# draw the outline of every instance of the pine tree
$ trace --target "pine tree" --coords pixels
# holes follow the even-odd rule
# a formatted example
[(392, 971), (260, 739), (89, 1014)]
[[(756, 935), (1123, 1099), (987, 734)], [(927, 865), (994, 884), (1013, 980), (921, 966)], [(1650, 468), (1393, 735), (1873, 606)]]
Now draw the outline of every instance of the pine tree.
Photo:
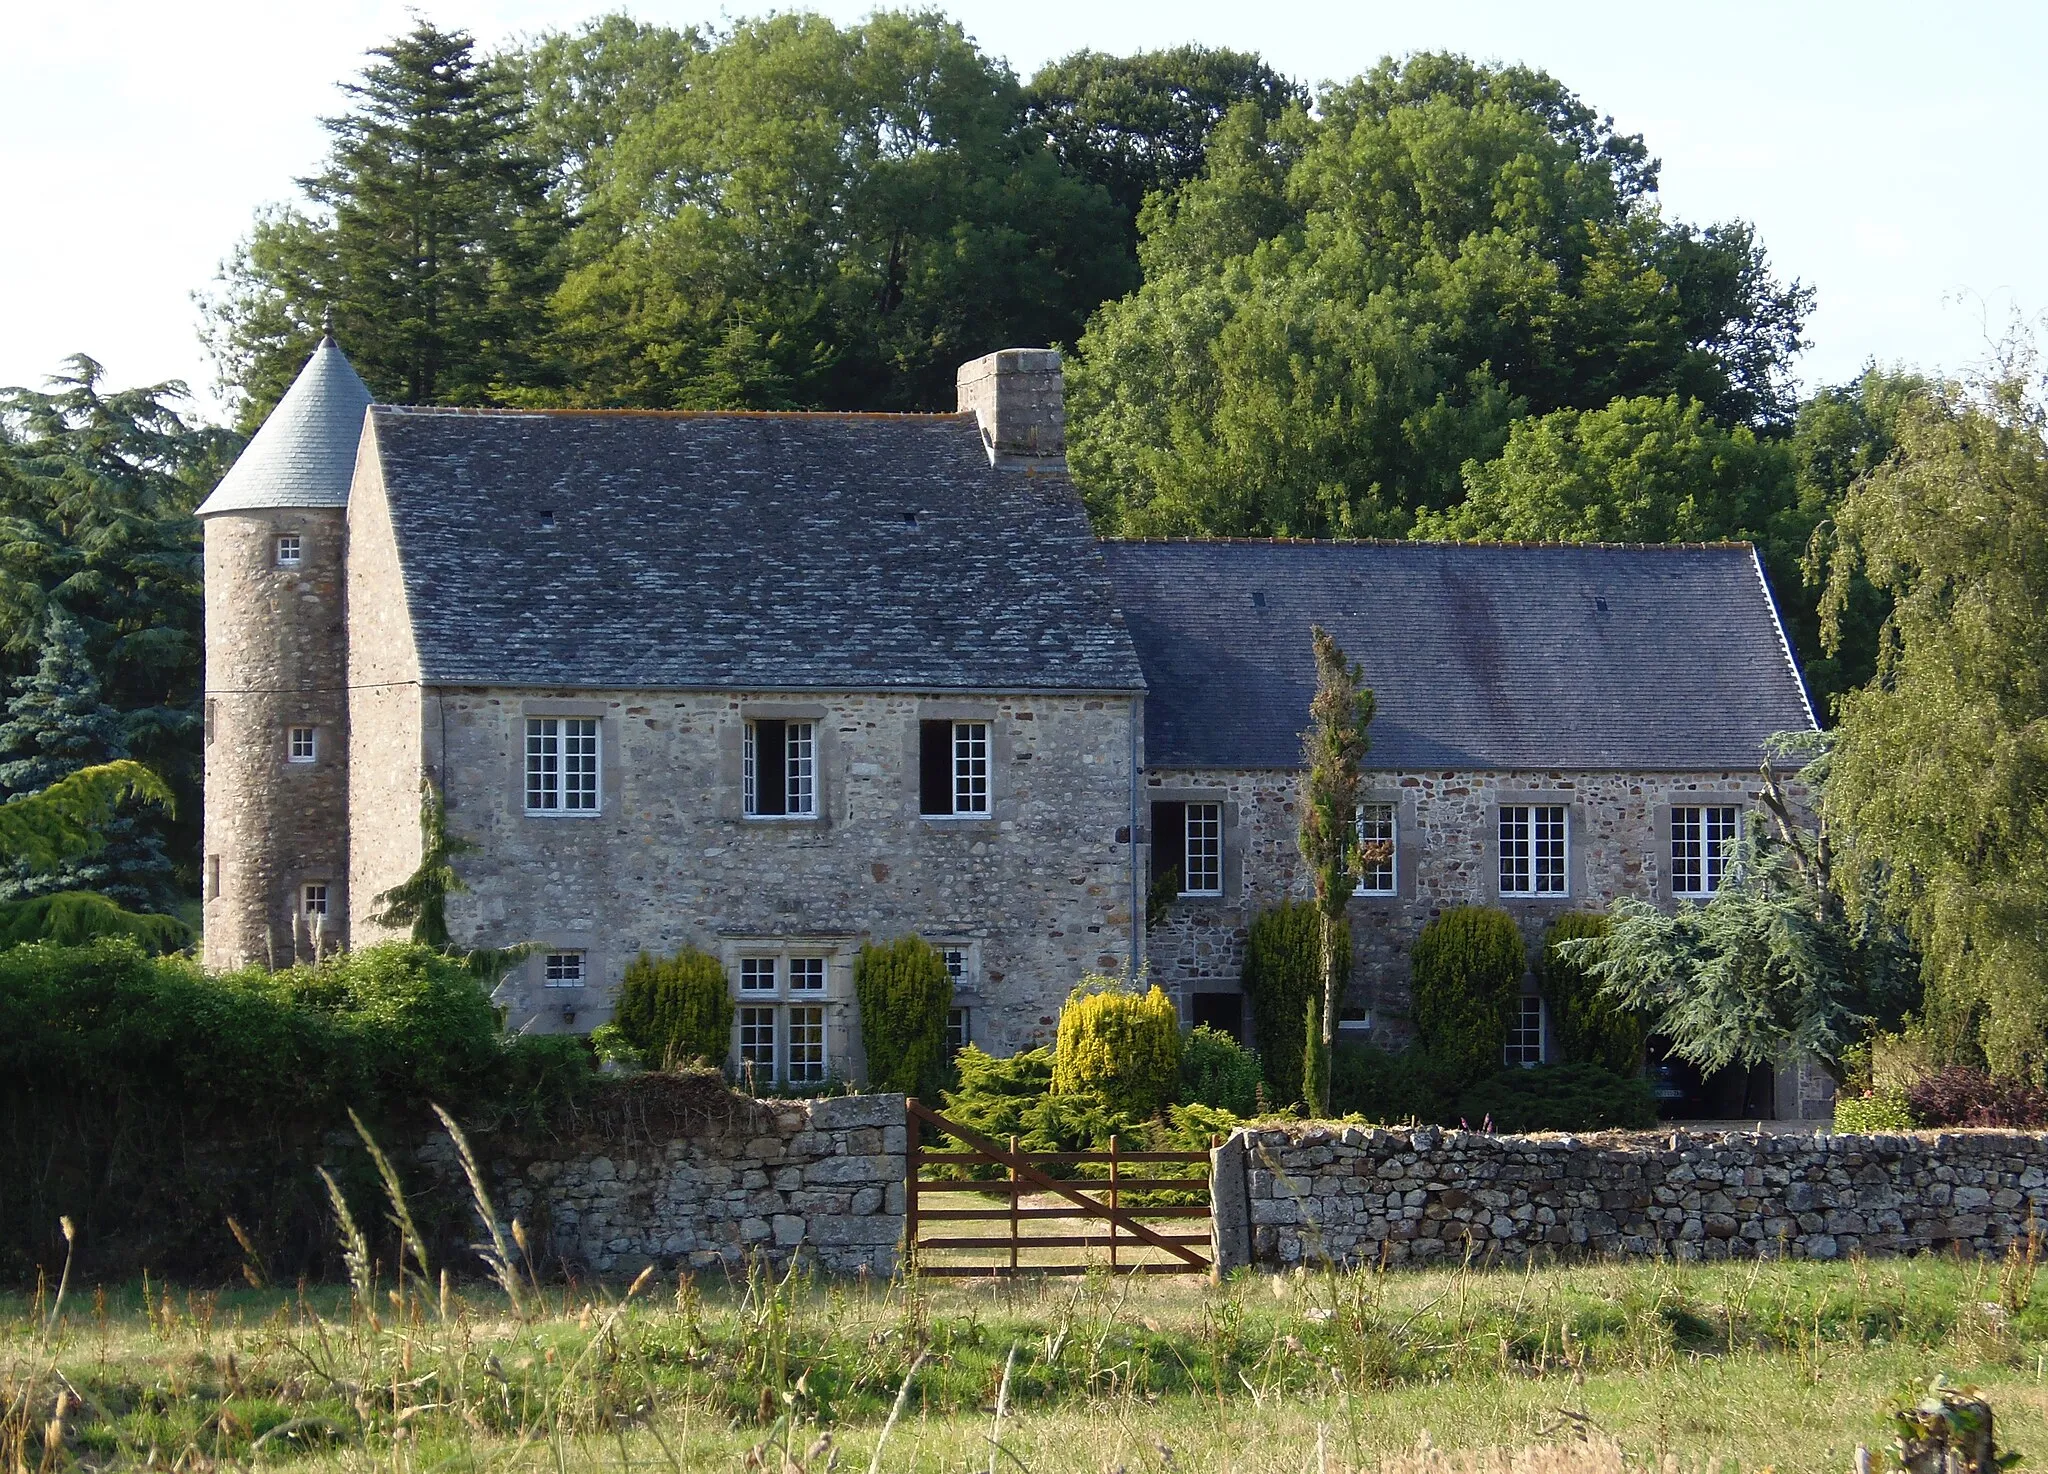
[[(37, 671), (19, 680), (0, 728), (0, 795), (9, 798), (42, 791), (85, 768), (130, 757), (122, 714), (103, 700), (101, 684), (89, 658), (85, 630), (60, 606), (53, 605), (48, 615)], [(41, 869), (18, 859), (0, 869), (0, 900), (12, 900), (64, 891), (92, 890), (133, 908), (160, 907), (175, 897), (174, 868), (157, 829), (132, 813), (116, 813), (97, 828), (105, 841), (103, 848)]]
[(346, 87), (355, 107), (324, 122), (334, 142), (323, 172), (299, 182), (316, 213), (289, 208), (264, 215), (228, 272), (226, 288), (209, 306), (212, 346), (226, 379), (246, 393), (245, 418), (261, 419), (316, 343), (323, 309), (332, 306), (337, 335), (379, 397), (414, 403), (498, 403), (552, 382), (542, 348), (547, 302), (559, 278), (565, 223), (549, 192), (549, 169), (528, 142), (526, 99), (513, 69), (476, 56), (472, 37), (424, 21), (375, 52), (360, 81)]

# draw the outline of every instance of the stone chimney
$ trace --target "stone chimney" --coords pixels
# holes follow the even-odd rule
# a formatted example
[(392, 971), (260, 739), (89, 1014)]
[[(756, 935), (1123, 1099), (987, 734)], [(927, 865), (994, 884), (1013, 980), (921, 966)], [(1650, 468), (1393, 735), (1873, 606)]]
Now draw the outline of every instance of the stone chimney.
[(973, 412), (992, 465), (1064, 470), (1064, 394), (1061, 355), (1054, 349), (1014, 348), (997, 351), (962, 365), (957, 376), (958, 412)]

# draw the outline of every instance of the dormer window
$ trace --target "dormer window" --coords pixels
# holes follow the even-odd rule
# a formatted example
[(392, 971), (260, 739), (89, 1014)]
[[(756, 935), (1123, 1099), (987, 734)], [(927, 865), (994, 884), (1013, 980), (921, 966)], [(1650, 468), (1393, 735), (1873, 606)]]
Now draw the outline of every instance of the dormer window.
[(302, 545), (301, 536), (294, 534), (285, 534), (277, 537), (275, 547), (276, 565), (281, 568), (299, 568), (302, 563)]

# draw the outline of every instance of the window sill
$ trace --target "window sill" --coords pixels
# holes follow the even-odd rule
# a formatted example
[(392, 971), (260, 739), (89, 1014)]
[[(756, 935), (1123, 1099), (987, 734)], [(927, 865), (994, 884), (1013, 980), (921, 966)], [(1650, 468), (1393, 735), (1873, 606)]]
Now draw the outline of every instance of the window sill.
[(1178, 901), (1219, 901), (1225, 899), (1225, 893), (1219, 889), (1215, 891), (1187, 892), (1178, 892), (1175, 898)]
[(591, 820), (603, 817), (603, 810), (552, 810), (524, 809), (523, 816), (530, 819), (555, 820)]
[(741, 814), (741, 822), (746, 824), (777, 825), (791, 825), (818, 824), (823, 822), (824, 816), (820, 814)]
[(924, 823), (939, 827), (970, 827), (980, 825), (995, 825), (996, 819), (992, 813), (966, 813), (962, 814), (922, 814), (918, 816)]
[(1397, 890), (1354, 890), (1351, 894), (1351, 899), (1370, 901), (1397, 901), (1403, 898)]

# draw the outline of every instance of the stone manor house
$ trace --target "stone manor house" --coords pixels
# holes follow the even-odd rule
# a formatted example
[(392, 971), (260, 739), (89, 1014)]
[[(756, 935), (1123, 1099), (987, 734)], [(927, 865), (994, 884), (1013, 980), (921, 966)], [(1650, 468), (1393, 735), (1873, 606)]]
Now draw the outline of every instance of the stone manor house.
[[(448, 920), (460, 943), (538, 945), (499, 991), (514, 1027), (589, 1030), (636, 954), (696, 946), (723, 958), (737, 1005), (733, 1056), (780, 1083), (860, 1076), (851, 963), (862, 942), (917, 932), (941, 947), (957, 979), (954, 1035), (1001, 1054), (1049, 1039), (1061, 1001), (1083, 973), (1143, 970), (1177, 996), (1187, 1020), (1244, 1029), (1239, 976), (1247, 924), (1260, 908), (1309, 888), (1294, 842), (1300, 737), (1313, 688), (1309, 625), (1331, 629), (1378, 694), (1361, 829), (1392, 849), (1352, 899), (1356, 968), (1343, 1026), (1353, 1037), (1406, 1038), (1406, 949), (1432, 914), (1463, 903), (1506, 906), (1536, 943), (1552, 917), (1628, 894), (1668, 904), (1714, 891), (1729, 840), (1753, 821), (1764, 739), (1815, 721), (1757, 555), (1748, 545), (1650, 547), (1099, 540), (1065, 472), (1061, 362), (1052, 350), (1003, 350), (962, 367), (957, 414), (524, 412), (379, 406), (329, 337), (200, 512), (206, 580), (204, 947), (209, 966), (273, 965), (381, 937), (376, 899), (420, 863), (422, 782), (439, 789), (451, 832), (472, 843)], [(1547, 1023), (1532, 991), (1508, 1051), (1513, 1062), (1545, 1058)], [(1801, 1114), (1801, 1070), (1786, 1069), (1762, 1113)], [(1145, 914), (1154, 876), (1174, 873), (1177, 893), (1160, 917)]]

